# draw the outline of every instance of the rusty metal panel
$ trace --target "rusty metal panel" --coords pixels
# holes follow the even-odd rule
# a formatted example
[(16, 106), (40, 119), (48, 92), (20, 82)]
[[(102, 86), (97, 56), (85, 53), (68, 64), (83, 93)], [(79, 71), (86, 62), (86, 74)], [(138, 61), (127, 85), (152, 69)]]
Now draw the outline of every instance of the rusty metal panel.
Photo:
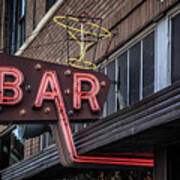
[[(34, 108), (34, 102), (37, 95), (38, 89), (44, 72), (48, 70), (56, 71), (57, 77), (58, 77), (58, 81), (63, 98), (66, 110), (70, 120), (79, 120), (77, 121), (86, 120), (91, 120), (98, 119), (102, 112), (104, 103), (108, 92), (109, 84), (107, 77), (100, 73), (90, 70), (82, 70), (68, 66), (51, 63), (38, 60), (35, 60), (27, 58), (6, 55), (4, 54), (0, 54), (0, 67), (5, 66), (18, 68), (22, 72), (24, 76), (24, 80), (21, 86), (23, 93), (23, 97), (20, 103), (16, 105), (0, 105), (0, 119), (1, 123), (14, 122), (18, 123), (32, 121), (37, 122), (43, 120), (50, 122), (57, 121), (58, 117), (57, 112), (54, 101), (44, 101), (41, 108)], [(100, 90), (96, 97), (99, 104), (101, 110), (95, 113), (91, 111), (89, 103), (87, 100), (82, 100), (82, 108), (78, 111), (73, 109), (73, 74), (76, 72), (85, 73), (89, 73), (94, 75), (99, 81), (101, 85), (104, 80), (105, 85), (101, 86)], [(86, 84), (82, 85), (82, 89), (87, 91)], [(45, 112), (47, 107), (50, 108), (48, 113)], [(70, 74), (66, 73), (68, 69), (71, 73)], [(64, 93), (69, 89), (69, 94)], [(24, 109), (26, 113), (21, 113)]]

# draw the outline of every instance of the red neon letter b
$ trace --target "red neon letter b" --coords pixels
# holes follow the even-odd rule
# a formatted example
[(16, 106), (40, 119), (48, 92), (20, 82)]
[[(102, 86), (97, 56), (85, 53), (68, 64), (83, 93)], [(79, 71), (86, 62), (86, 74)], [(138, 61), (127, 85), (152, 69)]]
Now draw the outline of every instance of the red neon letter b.
[[(0, 104), (14, 105), (18, 103), (19, 103), (23, 96), (23, 93), (21, 88), (20, 87), (20, 86), (23, 81), (23, 76), (22, 72), (17, 69), (18, 68), (10, 67), (0, 67)], [(11, 76), (16, 80), (12, 81), (5, 81), (5, 76)], [(6, 96), (5, 94), (5, 90), (11, 91), (13, 92), (13, 96)]]

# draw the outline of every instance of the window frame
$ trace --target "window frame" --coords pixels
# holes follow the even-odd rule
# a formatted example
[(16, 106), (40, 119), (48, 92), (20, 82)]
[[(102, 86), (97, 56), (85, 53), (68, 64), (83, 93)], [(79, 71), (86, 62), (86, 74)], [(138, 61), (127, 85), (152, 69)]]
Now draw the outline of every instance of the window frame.
[(172, 38), (173, 36), (173, 29), (172, 22), (173, 18), (174, 18), (179, 15), (180, 15), (180, 5), (176, 8), (178, 9), (171, 10), (173, 11), (168, 14), (169, 25), (169, 29), (168, 34), (169, 32), (168, 36), (169, 40), (169, 59), (171, 60), (170, 63), (171, 68), (170, 69), (170, 73), (171, 77), (170, 79), (172, 85), (173, 83), (173, 68), (172, 70), (173, 66), (172, 68), (173, 54), (172, 50), (173, 46), (172, 44), (173, 42)]
[[(140, 43), (140, 80), (139, 87), (140, 85), (139, 94), (139, 101), (140, 101), (144, 98), (143, 95), (143, 50), (143, 39), (145, 38), (153, 32), (154, 32), (154, 49), (155, 47), (155, 43), (156, 39), (155, 34), (156, 28), (156, 24), (152, 24), (151, 26), (138, 35), (128, 42), (121, 48), (116, 52), (110, 56), (107, 60), (98, 66), (98, 68), (104, 68), (105, 73), (107, 76), (107, 66), (114, 61), (115, 61), (115, 81), (118, 82), (118, 71), (117, 69), (119, 64), (118, 59), (119, 56), (123, 55), (123, 53), (127, 52), (127, 106), (130, 106), (129, 94), (130, 94), (130, 71), (130, 49), (135, 45), (138, 43)], [(115, 85), (115, 103), (114, 112), (116, 112), (118, 111), (117, 106), (117, 104), (119, 100), (118, 96), (118, 92), (117, 85)], [(103, 116), (101, 117), (105, 117), (108, 115), (107, 112), (107, 102), (105, 102), (103, 112)], [(154, 51), (154, 92), (152, 93), (155, 93), (155, 81), (156, 83), (155, 74), (155, 60), (156, 62), (155, 55), (155, 48)], [(125, 107), (122, 107), (119, 110), (123, 109)], [(119, 105), (121, 106), (121, 104)]]
[[(170, 47), (169, 31), (169, 18), (165, 17), (157, 24), (155, 34), (155, 92), (157, 92), (166, 87), (170, 85), (171, 85), (171, 59), (169, 56), (170, 51)], [(165, 34), (164, 32), (165, 30)], [(165, 52), (167, 53), (164, 53)]]
[(55, 143), (54, 139), (51, 143), (50, 141), (50, 138), (53, 138), (50, 136), (52, 136), (49, 132), (45, 132), (47, 133), (42, 133), (44, 134), (40, 135), (40, 151), (41, 151), (54, 145)]
[(20, 47), (24, 42), (25, 40), (25, 35), (26, 29), (25, 31), (26, 24), (25, 20), (26, 10), (26, 0), (15, 0), (11, 1), (8, 1), (7, 5), (8, 7), (8, 16), (9, 20), (8, 27), (8, 53), (10, 54), (14, 54)]

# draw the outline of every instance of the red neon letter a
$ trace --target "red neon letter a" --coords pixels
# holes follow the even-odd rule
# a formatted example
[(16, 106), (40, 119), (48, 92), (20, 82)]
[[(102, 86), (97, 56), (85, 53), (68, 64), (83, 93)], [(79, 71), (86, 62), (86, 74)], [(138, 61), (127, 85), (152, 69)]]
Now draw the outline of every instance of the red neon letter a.
[[(38, 92), (35, 102), (35, 106), (37, 107), (41, 107), (42, 106), (43, 100), (56, 100), (61, 99), (60, 95), (61, 97), (60, 89), (59, 89), (57, 77), (55, 71), (46, 71), (43, 76), (41, 82)], [(47, 91), (48, 87), (48, 84), (51, 89), (51, 91)]]
[[(88, 100), (90, 104), (92, 111), (99, 111), (100, 109), (96, 96), (99, 92), (100, 88), (99, 82), (98, 80), (94, 75), (86, 73), (74, 73), (74, 92), (73, 107), (76, 109), (80, 109), (81, 107), (81, 100), (84, 99)], [(92, 88), (88, 91), (82, 91), (82, 82), (86, 82), (90, 83), (91, 87)]]
[[(20, 87), (20, 86), (23, 81), (23, 76), (22, 72), (17, 69), (18, 68), (10, 67), (0, 67), (0, 104), (14, 105), (18, 103), (19, 103), (23, 96), (23, 93), (21, 88)], [(16, 80), (12, 81), (5, 81), (5, 76), (10, 76), (14, 78)], [(13, 92), (13, 96), (5, 96), (5, 90), (11, 91)]]

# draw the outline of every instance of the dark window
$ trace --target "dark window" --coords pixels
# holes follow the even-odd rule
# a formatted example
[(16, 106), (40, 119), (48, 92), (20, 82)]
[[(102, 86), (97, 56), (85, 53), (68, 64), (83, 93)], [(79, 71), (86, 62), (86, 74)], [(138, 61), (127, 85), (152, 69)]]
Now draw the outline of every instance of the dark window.
[(0, 170), (5, 168), (9, 166), (10, 152), (10, 135), (2, 137), (0, 139)]
[(117, 109), (121, 109), (127, 106), (127, 53), (125, 53), (119, 57), (118, 58), (118, 72), (117, 89), (117, 99), (118, 97), (117, 104)]
[(46, 11), (47, 11), (51, 8), (54, 3), (55, 5), (56, 0), (46, 0)]
[(108, 95), (107, 100), (107, 115), (111, 114), (111, 113), (115, 112), (115, 63), (113, 62), (109, 64), (108, 63), (107, 70), (107, 75), (110, 81), (110, 86)]
[(23, 43), (24, 43), (25, 39), (25, 16), (26, 0), (8, 0), (7, 4), (8, 8), (8, 42), (9, 52), (10, 54), (14, 54)]
[(180, 14), (177, 15), (177, 16), (172, 19), (172, 83), (176, 82), (176, 81), (180, 80)]
[(146, 37), (143, 41), (143, 97), (145, 97), (152, 94), (154, 91), (154, 33), (151, 33), (150, 35)]
[(130, 74), (129, 78), (130, 84), (130, 104), (134, 104), (135, 102), (139, 101), (140, 97), (140, 43), (137, 44), (131, 48), (129, 52), (130, 54), (129, 58), (130, 66)]
[(51, 134), (47, 132), (41, 135), (41, 150), (46, 148), (51, 145), (55, 143), (53, 138)]
[(115, 66), (115, 62), (111, 63), (107, 66), (107, 74), (111, 82), (111, 84), (107, 100), (106, 106), (107, 115), (108, 115), (118, 110), (133, 104), (150, 95), (154, 93), (154, 65), (155, 67), (154, 58), (154, 32), (150, 34), (130, 48), (124, 53), (117, 58), (117, 67)]

